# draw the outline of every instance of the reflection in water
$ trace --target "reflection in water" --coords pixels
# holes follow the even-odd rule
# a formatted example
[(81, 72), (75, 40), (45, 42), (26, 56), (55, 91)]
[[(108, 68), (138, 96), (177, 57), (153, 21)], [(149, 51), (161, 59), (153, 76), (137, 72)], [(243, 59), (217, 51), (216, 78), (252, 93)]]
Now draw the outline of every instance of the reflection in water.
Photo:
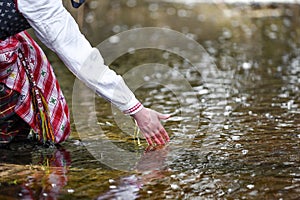
[[(37, 149), (40, 147), (35, 147), (37, 148), (26, 149), (26, 151), (32, 151), (33, 153), (28, 153), (26, 158), (20, 158), (26, 163), (33, 159), (34, 163), (30, 165), (29, 170), (24, 167), (12, 164), (5, 164), (5, 160), (6, 159), (2, 160), (1, 168), (4, 168), (6, 166), (10, 168), (11, 175), (16, 177), (21, 176), (23, 181), (19, 180), (14, 180), (20, 182), (17, 193), (13, 195), (16, 196), (20, 199), (57, 199), (61, 194), (63, 187), (67, 185), (68, 179), (67, 175), (68, 171), (71, 161), (70, 153), (66, 150), (60, 147), (51, 149)], [(20, 152), (12, 152), (6, 151), (6, 153), (11, 153), (11, 155), (14, 153), (22, 153)], [(2, 178), (6, 175), (7, 174), (3, 173)], [(6, 154), (2, 152), (2, 156)]]
[[(213, 5), (201, 4), (188, 5), (168, 3), (161, 1), (144, 1), (124, 0), (103, 1), (91, 0), (86, 7), (85, 18), (82, 28), (88, 37), (95, 45), (112, 35), (136, 27), (169, 27), (197, 40), (213, 59), (220, 72), (217, 77), (206, 74), (206, 82), (201, 78), (205, 70), (205, 65), (200, 74), (192, 70), (189, 62), (178, 57), (169, 52), (145, 50), (131, 52), (114, 61), (111, 66), (121, 74), (125, 74), (136, 66), (155, 62), (169, 66), (170, 72), (155, 70), (157, 78), (172, 78), (167, 88), (151, 82), (151, 76), (143, 77), (148, 84), (136, 91), (136, 95), (145, 105), (175, 115), (164, 123), (172, 139), (169, 148), (159, 149), (151, 153), (142, 153), (146, 143), (142, 140), (142, 146), (136, 146), (131, 136), (124, 134), (116, 125), (110, 105), (100, 99), (96, 99), (96, 108), (92, 110), (92, 103), (85, 99), (80, 104), (89, 106), (87, 121), (92, 121), (91, 114), (96, 114), (98, 123), (107, 137), (119, 147), (134, 154), (137, 162), (131, 163), (136, 168), (125, 173), (108, 167), (92, 156), (78, 139), (76, 130), (73, 125), (73, 134), (64, 146), (72, 156), (71, 167), (47, 167), (40, 159), (40, 152), (12, 151), (6, 154), (4, 149), (0, 153), (0, 199), (19, 198), (18, 194), (24, 189), (23, 196), (30, 194), (35, 198), (42, 198), (47, 195), (61, 199), (115, 199), (128, 197), (134, 199), (300, 199), (300, 158), (299, 153), (300, 125), (300, 76), (299, 5), (277, 4), (226, 5), (222, 3)], [(56, 70), (67, 99), (72, 99), (73, 77), (56, 63)], [(199, 100), (195, 102), (190, 93), (183, 91), (178, 87), (180, 80), (174, 71), (179, 71), (190, 83)], [(201, 113), (196, 120), (201, 121), (197, 129), (189, 124), (195, 108)], [(182, 146), (176, 135), (194, 137), (190, 146)], [(188, 106), (181, 108), (179, 99), (172, 93), (173, 89), (179, 91), (182, 99), (186, 100)], [(87, 124), (81, 124), (89, 140), (95, 141), (98, 137), (91, 137)], [(181, 109), (192, 115), (180, 116)], [(185, 127), (178, 126), (182, 121), (186, 122)], [(104, 153), (110, 153), (111, 149), (102, 149)], [(126, 157), (119, 155), (118, 159), (126, 160)], [(62, 152), (56, 155), (62, 157)]]
[[(137, 163), (135, 167), (137, 174), (135, 174), (121, 178), (119, 181), (110, 180), (110, 190), (104, 194), (100, 195), (96, 200), (111, 199), (136, 199), (140, 197), (139, 192), (143, 190), (143, 186), (150, 183), (154, 181), (154, 182), (163, 178), (164, 178), (167, 171), (166, 163), (166, 159), (168, 155), (168, 151), (169, 147), (157, 147), (155, 148), (147, 149)], [(148, 191), (149, 195), (153, 191)]]
[[(23, 185), (22, 189), (18, 195), (23, 199), (58, 199), (62, 191), (63, 187), (67, 185), (68, 177), (67, 178), (68, 168), (71, 163), (70, 153), (64, 149), (57, 149), (52, 153), (48, 155), (41, 154), (36, 156), (40, 159), (37, 164), (42, 167), (42, 171), (35, 173), (28, 177), (27, 176), (27, 181)], [(39, 193), (35, 191), (40, 191)]]

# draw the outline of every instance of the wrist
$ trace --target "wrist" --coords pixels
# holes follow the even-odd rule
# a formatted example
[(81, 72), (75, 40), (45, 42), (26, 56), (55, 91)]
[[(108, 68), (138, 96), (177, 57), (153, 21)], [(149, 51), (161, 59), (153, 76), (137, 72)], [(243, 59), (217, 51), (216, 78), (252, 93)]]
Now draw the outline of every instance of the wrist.
[(144, 108), (144, 106), (139, 102), (138, 101), (135, 105), (123, 112), (124, 114), (132, 116), (134, 115)]

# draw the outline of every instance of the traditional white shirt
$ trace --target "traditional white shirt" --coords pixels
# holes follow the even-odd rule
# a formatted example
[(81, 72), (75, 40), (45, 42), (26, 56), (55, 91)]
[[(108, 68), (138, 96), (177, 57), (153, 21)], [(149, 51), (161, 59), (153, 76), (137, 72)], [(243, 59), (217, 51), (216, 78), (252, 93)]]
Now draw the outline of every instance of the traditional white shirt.
[[(61, 0), (17, 0), (17, 5), (18, 9), (27, 20), (33, 29), (38, 38), (49, 48), (56, 53), (59, 57), (69, 69), (72, 72), (98, 94), (109, 101), (126, 114), (132, 115), (142, 109), (142, 106), (133, 93), (127, 86), (121, 76), (117, 74), (107, 66), (104, 63), (104, 61), (98, 49), (92, 47), (90, 43), (80, 31), (76, 22), (69, 12), (64, 7)], [(96, 74), (86, 70), (86, 61), (92, 57), (93, 59), (91, 63), (96, 66), (88, 66), (92, 68), (92, 72), (98, 72)]]

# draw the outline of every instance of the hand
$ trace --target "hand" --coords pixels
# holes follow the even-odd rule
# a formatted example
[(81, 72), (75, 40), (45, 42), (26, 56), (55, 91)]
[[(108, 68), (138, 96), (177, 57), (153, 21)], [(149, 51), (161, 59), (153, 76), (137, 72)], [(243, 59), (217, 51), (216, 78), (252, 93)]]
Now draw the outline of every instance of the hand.
[(170, 140), (168, 134), (162, 125), (160, 121), (161, 120), (167, 119), (171, 116), (169, 115), (164, 115), (155, 111), (151, 109), (145, 108), (141, 108), (143, 109), (131, 116), (136, 120), (136, 121), (141, 131), (145, 137), (149, 145), (157, 144), (158, 145), (163, 145)]

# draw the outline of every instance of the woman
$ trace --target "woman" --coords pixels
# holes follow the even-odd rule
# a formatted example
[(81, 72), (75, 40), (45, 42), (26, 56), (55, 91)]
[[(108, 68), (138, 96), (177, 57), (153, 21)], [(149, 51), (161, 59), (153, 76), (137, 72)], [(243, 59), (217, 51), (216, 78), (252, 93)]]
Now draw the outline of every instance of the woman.
[[(141, 131), (144, 135), (149, 145), (157, 144), (159, 145), (164, 144), (169, 141), (169, 137), (163, 126), (161, 125), (160, 120), (167, 119), (170, 115), (163, 115), (153, 110), (145, 108), (128, 88), (121, 77), (107, 67), (104, 63), (99, 51), (91, 45), (81, 33), (75, 21), (70, 14), (63, 6), (62, 2), (57, 0), (5, 0), (0, 2), (1, 13), (0, 18), (0, 78), (1, 110), (0, 114), (1, 139), (2, 143), (12, 141), (14, 137), (27, 133), (29, 128), (38, 134), (39, 141), (43, 143), (49, 142), (60, 143), (66, 140), (70, 133), (69, 111), (52, 69), (42, 50), (26, 32), (25, 29), (29, 28), (33, 28), (38, 38), (49, 48), (56, 53), (68, 68), (85, 82), (100, 95), (112, 103), (125, 113), (133, 117), (136, 121)], [(97, 79), (82, 79), (81, 73), (85, 60), (92, 55), (96, 59), (98, 70), (101, 69), (101, 78)], [(112, 91), (118, 91), (122, 93), (114, 96)], [(73, 0), (73, 6), (78, 6)]]

